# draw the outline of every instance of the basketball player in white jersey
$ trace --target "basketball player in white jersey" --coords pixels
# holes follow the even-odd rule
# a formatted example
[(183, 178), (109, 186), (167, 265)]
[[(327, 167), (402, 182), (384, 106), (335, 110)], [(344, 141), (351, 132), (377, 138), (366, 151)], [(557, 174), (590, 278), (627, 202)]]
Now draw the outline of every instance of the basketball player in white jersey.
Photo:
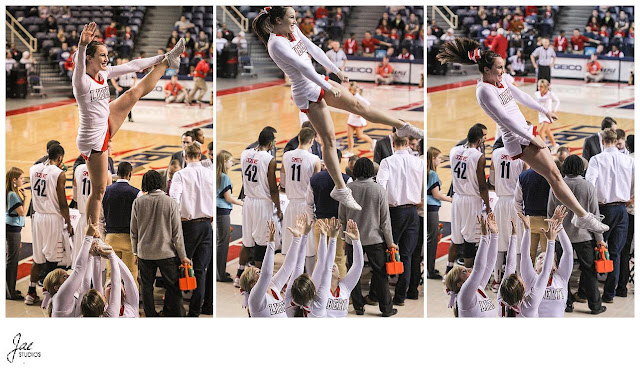
[(520, 263), (520, 245), (523, 233), (523, 229), (522, 224), (516, 213), (514, 200), (517, 181), (519, 176), (527, 167), (525, 163), (520, 159), (511, 159), (505, 147), (497, 148), (493, 153), (489, 179), (499, 197), (495, 209), (495, 213), (499, 231), (498, 252), (494, 273), (494, 279), (490, 289), (497, 293), (501, 280), (502, 268), (504, 264), (506, 253), (509, 245), (510, 235), (509, 236), (511, 221), (515, 222), (517, 235), (516, 248), (518, 257), (516, 263)]
[(482, 215), (484, 201), (487, 213), (491, 212), (488, 188), (484, 171), (486, 160), (484, 155), (480, 152), (479, 148), (483, 141), (484, 134), (481, 128), (476, 125), (469, 129), (467, 137), (468, 145), (454, 147), (450, 154), (450, 162), (453, 178), (454, 195), (452, 204), (451, 227), (451, 239), (452, 243), (450, 247), (446, 272), (448, 273), (453, 267), (458, 248), (463, 248), (463, 255), (465, 262), (465, 267), (472, 267), (475, 254), (475, 247), (479, 240), (479, 228), (477, 216)]
[(241, 164), (243, 176), (243, 185), (245, 196), (242, 214), (242, 241), (243, 245), (240, 253), (238, 270), (233, 284), (239, 288), (239, 280), (253, 251), (253, 259), (257, 267), (260, 268), (266, 251), (268, 234), (267, 222), (273, 218), (274, 205), (278, 219), (282, 220), (283, 216), (281, 211), (279, 193), (276, 178), (276, 159), (269, 153), (273, 146), (274, 134), (268, 130), (263, 130), (259, 136), (257, 148), (243, 150), (241, 157)]
[(355, 201), (341, 176), (340, 164), (335, 147), (335, 131), (329, 110), (331, 106), (359, 115), (371, 122), (383, 124), (395, 127), (401, 137), (423, 138), (423, 131), (376, 108), (364, 105), (339, 84), (317, 73), (314, 68), (311, 57), (340, 78), (341, 81), (346, 83), (350, 80), (338, 67), (333, 64), (322, 50), (308, 39), (298, 28), (296, 22), (296, 11), (291, 7), (274, 6), (263, 8), (253, 22), (252, 27), (256, 34), (265, 45), (271, 58), (291, 81), (292, 97), (297, 107), (305, 113), (322, 139), (323, 160), (335, 184), (330, 196), (349, 208), (360, 210), (361, 208)]
[(24, 303), (31, 306), (37, 299), (35, 286), (41, 270), (48, 272), (56, 268), (58, 263), (64, 259), (65, 251), (70, 249), (64, 247), (63, 231), (65, 226), (70, 237), (73, 233), (65, 191), (66, 176), (61, 168), (64, 156), (64, 150), (61, 145), (57, 144), (51, 146), (48, 151), (48, 158), (45, 162), (34, 165), (30, 170), (30, 179), (32, 195), (32, 204), (34, 211), (32, 218), (33, 252), (33, 264), (31, 268), (31, 278), (28, 293)]
[[(283, 226), (286, 227), (294, 226), (296, 217), (305, 213), (309, 216), (313, 216), (313, 206), (308, 206), (306, 202), (306, 193), (309, 186), (311, 177), (321, 170), (321, 163), (319, 157), (310, 152), (315, 136), (315, 130), (308, 128), (302, 128), (298, 135), (299, 143), (298, 148), (287, 152), (283, 154), (280, 181), (280, 186), (284, 189), (289, 202), (284, 214)], [(282, 254), (286, 256), (292, 237), (292, 233), (288, 230), (283, 230), (282, 245)]]
[[(97, 27), (95, 21), (83, 27), (78, 44), (78, 49), (74, 56), (74, 69), (72, 77), (73, 94), (78, 104), (79, 116), (79, 127), (76, 143), (82, 155), (86, 160), (93, 188), (87, 203), (87, 217), (94, 221), (99, 221), (101, 202), (110, 179), (108, 172), (108, 157), (107, 148), (109, 139), (116, 134), (124, 122), (125, 118), (137, 101), (153, 90), (167, 68), (178, 68), (180, 64), (180, 56), (183, 52), (185, 41), (181, 38), (173, 49), (166, 54), (143, 59), (134, 60), (120, 66), (108, 66), (108, 49), (103, 43), (93, 40)], [(107, 80), (128, 73), (134, 73), (155, 65), (155, 67), (136, 85), (111, 102)]]
[(73, 241), (72, 263), (74, 263), (80, 248), (84, 239), (84, 232), (87, 226), (87, 215), (86, 210), (87, 202), (91, 189), (91, 184), (86, 163), (77, 166), (74, 172), (73, 191), (73, 198), (76, 202), (80, 217), (77, 224)]

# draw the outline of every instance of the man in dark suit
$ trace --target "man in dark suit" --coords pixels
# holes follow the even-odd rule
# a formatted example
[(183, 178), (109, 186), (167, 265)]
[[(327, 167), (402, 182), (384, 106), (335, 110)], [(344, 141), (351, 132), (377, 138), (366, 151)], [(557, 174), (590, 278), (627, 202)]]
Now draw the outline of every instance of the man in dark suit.
[(605, 117), (601, 123), (601, 131), (593, 135), (586, 138), (584, 142), (583, 149), (583, 156), (588, 162), (591, 157), (602, 152), (603, 151), (602, 134), (606, 129), (611, 128), (616, 131), (617, 127), (617, 123), (614, 118), (609, 117)]
[[(137, 284), (137, 278), (138, 270), (135, 257), (132, 248), (130, 233), (130, 228), (131, 214), (133, 203), (140, 193), (140, 190), (130, 185), (129, 182), (131, 178), (133, 167), (129, 162), (124, 161), (119, 163), (117, 172), (118, 180), (106, 188), (102, 204), (105, 220), (105, 229), (106, 231), (105, 242), (112, 246), (114, 251), (118, 257), (120, 257), (132, 274)], [(109, 273), (111, 269), (109, 265)]]
[[(191, 131), (186, 131), (181, 138), (181, 142), (183, 150), (173, 153), (169, 165), (175, 158), (180, 162), (181, 168), (186, 168), (186, 161), (184, 155), (185, 149), (196, 140), (196, 135)], [(205, 155), (201, 155), (201, 160), (207, 159)]]
[[(390, 134), (384, 138), (377, 141), (374, 149), (374, 153), (373, 160), (378, 166), (382, 160), (392, 155), (393, 154), (392, 139), (393, 134)], [(397, 131), (394, 126), (392, 133), (394, 133)]]
[[(289, 140), (284, 149), (283, 153), (286, 153), (288, 151), (297, 149), (299, 145), (299, 140), (298, 136), (296, 136)], [(319, 142), (314, 139), (311, 148), (311, 153), (317, 156), (322, 160), (322, 155), (321, 146)], [(302, 124), (301, 128), (309, 128), (314, 129), (310, 121), (306, 121)]]

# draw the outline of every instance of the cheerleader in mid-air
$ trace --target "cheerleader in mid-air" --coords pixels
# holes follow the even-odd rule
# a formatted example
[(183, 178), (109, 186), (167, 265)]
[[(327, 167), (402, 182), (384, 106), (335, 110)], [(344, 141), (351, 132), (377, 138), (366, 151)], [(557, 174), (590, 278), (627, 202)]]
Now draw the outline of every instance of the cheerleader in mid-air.
[(481, 236), (479, 246), (475, 258), (473, 270), (462, 266), (456, 266), (448, 272), (445, 278), (445, 284), (447, 288), (447, 292), (450, 297), (449, 308), (454, 308), (454, 314), (458, 317), (496, 317), (496, 308), (492, 299), (487, 296), (484, 289), (487, 284), (493, 270), (497, 256), (498, 236), (497, 224), (493, 213), (489, 213), (486, 220), (482, 215), (477, 217), (481, 230)]
[[(337, 241), (337, 237), (342, 226), (338, 219), (332, 218), (328, 221), (321, 219), (316, 221), (315, 227), (320, 233), (320, 237), (318, 247), (318, 257), (316, 265), (311, 277), (307, 274), (303, 274), (304, 264), (303, 260), (298, 260), (287, 286), (285, 301), (287, 305), (287, 315), (290, 317), (312, 317), (316, 318), (327, 317), (327, 303), (330, 296), (332, 272), (334, 265)], [(328, 247), (327, 246), (327, 237), (329, 237)]]
[(349, 82), (348, 77), (336, 66), (331, 62), (323, 51), (302, 34), (296, 23), (296, 11), (291, 7), (274, 6), (264, 8), (254, 20), (252, 26), (257, 36), (263, 41), (272, 59), (291, 81), (292, 98), (299, 109), (306, 113), (316, 131), (321, 137), (325, 164), (335, 184), (331, 197), (353, 209), (361, 209), (346, 186), (340, 172), (340, 161), (337, 157), (334, 127), (328, 106), (330, 106), (356, 114), (371, 122), (384, 124), (397, 128), (397, 136), (423, 138), (423, 131), (382, 111), (364, 105), (342, 86), (317, 73), (314, 68), (309, 54), (322, 65), (338, 76), (342, 82)]
[(478, 42), (467, 38), (456, 38), (455, 40), (445, 43), (437, 57), (441, 63), (477, 64), (483, 77), (477, 82), (476, 97), (479, 104), (486, 114), (490, 116), (502, 130), (503, 141), (509, 155), (513, 158), (520, 158), (548, 181), (556, 197), (575, 214), (571, 223), (581, 228), (600, 233), (606, 231), (610, 228), (598, 220), (592, 213), (588, 213), (579, 203), (563, 179), (551, 155), (544, 142), (539, 136), (535, 136), (529, 131), (525, 119), (518, 106), (516, 101), (545, 115), (550, 123), (558, 119), (556, 114), (543, 107), (532, 98), (503, 77), (505, 70), (504, 61), (500, 55), (492, 51), (480, 51)]
[[(542, 268), (539, 274), (532, 276), (527, 276), (527, 281), (515, 273), (516, 267), (516, 250), (515, 238), (513, 234), (507, 254), (507, 261), (504, 278), (501, 283), (498, 293), (499, 312), (498, 317), (539, 317), (539, 307), (545, 293), (553, 261), (553, 255), (545, 256)], [(547, 252), (553, 253), (557, 234), (562, 228), (562, 222), (566, 214), (563, 207), (559, 206), (552, 219), (548, 219), (548, 229), (541, 229), (548, 239)], [(527, 248), (530, 242), (530, 226), (528, 217), (519, 214), (525, 227), (522, 247)], [(521, 255), (520, 269), (523, 274), (533, 272), (533, 267), (531, 261), (527, 255)]]
[[(78, 104), (80, 125), (78, 130), (77, 145), (82, 155), (86, 159), (91, 183), (91, 192), (87, 202), (87, 220), (98, 221), (101, 201), (110, 178), (108, 171), (108, 157), (107, 150), (109, 139), (114, 136), (137, 101), (153, 90), (167, 68), (179, 68), (181, 55), (184, 50), (185, 40), (181, 38), (172, 50), (164, 55), (134, 60), (122, 65), (108, 66), (108, 49), (103, 43), (93, 40), (97, 30), (95, 21), (83, 27), (78, 45), (78, 49), (74, 56), (74, 69), (72, 77), (73, 94)], [(133, 87), (110, 103), (110, 95), (108, 80), (124, 74), (140, 71), (155, 65), (153, 69)]]
[(255, 267), (247, 267), (240, 278), (240, 286), (244, 295), (243, 307), (248, 307), (249, 317), (287, 317), (285, 302), (284, 287), (292, 273), (299, 256), (305, 257), (307, 236), (312, 227), (307, 221), (307, 214), (303, 214), (297, 218), (295, 227), (287, 227), (293, 236), (290, 248), (281, 267), (277, 273), (273, 275), (275, 248), (275, 238), (276, 228), (273, 220), (267, 221), (268, 233), (268, 242), (261, 270)]

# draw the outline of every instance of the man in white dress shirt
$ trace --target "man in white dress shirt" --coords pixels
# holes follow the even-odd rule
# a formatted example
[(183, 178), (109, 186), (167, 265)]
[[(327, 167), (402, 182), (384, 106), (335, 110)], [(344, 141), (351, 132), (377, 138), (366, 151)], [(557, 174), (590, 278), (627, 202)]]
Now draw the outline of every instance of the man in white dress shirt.
[(399, 246), (399, 253), (404, 266), (404, 271), (399, 277), (396, 285), (393, 303), (399, 306), (403, 306), (407, 294), (408, 284), (411, 277), (411, 264), (412, 254), (416, 246), (419, 232), (419, 218), (416, 206), (422, 203), (423, 189), (424, 163), (421, 159), (412, 155), (408, 146), (410, 141), (405, 137), (399, 137), (393, 134), (394, 154), (381, 161), (376, 181), (387, 191), (394, 242)]
[(600, 212), (604, 217), (603, 223), (610, 227), (608, 231), (602, 234), (607, 245), (614, 268), (608, 275), (605, 283), (602, 301), (608, 303), (613, 303), (620, 272), (620, 265), (629, 265), (629, 263), (620, 263), (620, 254), (625, 244), (629, 221), (625, 204), (633, 199), (634, 171), (634, 159), (619, 152), (616, 146), (617, 135), (615, 129), (605, 129), (602, 134), (604, 149), (602, 153), (594, 155), (590, 160), (585, 179), (595, 186)]
[(185, 248), (188, 257), (192, 260), (197, 284), (191, 299), (188, 316), (197, 317), (202, 313), (212, 314), (213, 306), (212, 292), (205, 294), (206, 283), (214, 283), (208, 279), (213, 274), (206, 271), (212, 260), (213, 244), (212, 216), (214, 203), (213, 199), (214, 191), (213, 187), (214, 179), (213, 170), (202, 166), (200, 149), (198, 145), (194, 143), (187, 146), (185, 150), (186, 167), (174, 174), (170, 190), (170, 197), (178, 202), (181, 217)]

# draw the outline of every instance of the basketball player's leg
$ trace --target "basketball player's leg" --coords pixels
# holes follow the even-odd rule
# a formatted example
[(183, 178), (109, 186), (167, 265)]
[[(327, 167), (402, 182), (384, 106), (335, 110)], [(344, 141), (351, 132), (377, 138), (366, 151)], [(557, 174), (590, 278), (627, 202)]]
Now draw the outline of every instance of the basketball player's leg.
[[(335, 184), (336, 189), (345, 189), (346, 185), (342, 177), (340, 166), (340, 161), (337, 156), (336, 145), (335, 131), (332, 119), (327, 105), (323, 99), (319, 103), (310, 101), (307, 115), (314, 128), (322, 140), (322, 148), (323, 160), (331, 177)], [(349, 92), (346, 93), (352, 96)]]
[(108, 154), (106, 151), (102, 152), (93, 151), (87, 161), (87, 167), (91, 184), (91, 190), (87, 202), (87, 221), (98, 222), (100, 217), (101, 202), (105, 192), (109, 177), (108, 170)]
[(573, 193), (564, 181), (548, 149), (547, 148), (541, 149), (531, 145), (523, 148), (521, 159), (548, 181), (554, 194), (558, 199), (562, 203), (579, 217), (585, 217), (587, 213), (577, 200)]
[(115, 100), (109, 104), (110, 110), (109, 118), (110, 128), (110, 133), (112, 137), (115, 135), (134, 106), (140, 99), (152, 91), (155, 87), (157, 83), (164, 74), (168, 66), (167, 59), (156, 66), (142, 79), (133, 87), (132, 87)]
[(405, 122), (388, 114), (384, 111), (376, 109), (374, 107), (365, 105), (361, 102), (343, 86), (333, 81), (328, 81), (332, 86), (337, 87), (342, 91), (340, 96), (336, 97), (330, 94), (326, 94), (324, 98), (329, 106), (335, 107), (363, 117), (368, 121), (391, 126), (399, 129), (405, 125)]

